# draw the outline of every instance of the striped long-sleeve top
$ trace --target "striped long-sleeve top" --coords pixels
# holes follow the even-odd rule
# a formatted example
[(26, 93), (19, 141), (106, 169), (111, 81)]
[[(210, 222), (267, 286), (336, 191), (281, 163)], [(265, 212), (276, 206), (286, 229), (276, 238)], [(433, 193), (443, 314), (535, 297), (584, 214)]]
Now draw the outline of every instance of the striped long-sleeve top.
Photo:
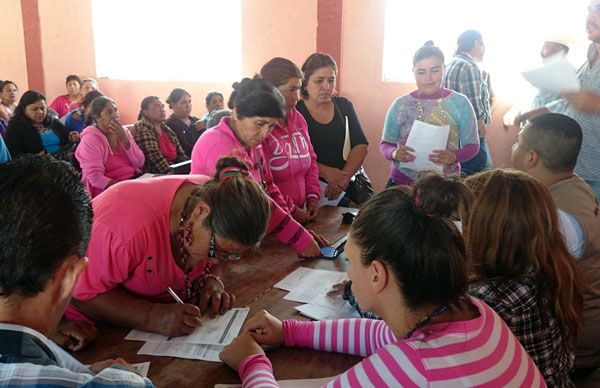
[[(291, 320), (283, 321), (285, 346), (298, 346), (363, 356), (364, 360), (328, 383), (327, 387), (402, 386), (418, 387), (425, 386), (503, 386), (546, 387), (544, 379), (530, 357), (500, 317), (482, 301), (471, 299), (481, 315), (471, 320), (434, 324), (415, 331), (412, 338), (397, 340), (384, 321), (364, 319), (348, 319), (333, 321), (306, 322)], [(243, 387), (277, 387), (269, 360), (264, 355), (254, 355), (243, 359), (239, 371)]]

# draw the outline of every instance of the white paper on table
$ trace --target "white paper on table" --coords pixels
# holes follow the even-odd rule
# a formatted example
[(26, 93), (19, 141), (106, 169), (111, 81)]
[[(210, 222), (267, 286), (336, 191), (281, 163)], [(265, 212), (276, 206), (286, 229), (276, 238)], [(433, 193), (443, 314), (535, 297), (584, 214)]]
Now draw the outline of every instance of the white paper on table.
[[(284, 388), (313, 388), (322, 387), (331, 381), (336, 377), (328, 377), (324, 378), (308, 379), (286, 380), (277, 380), (279, 387)], [(242, 384), (216, 384), (213, 388), (240, 388)]]
[(135, 179), (140, 179), (153, 178), (159, 175), (161, 174), (159, 174), (145, 173)]
[(324, 271), (320, 270), (307, 277), (282, 299), (311, 304), (327, 307), (338, 310), (343, 309), (348, 303), (339, 296), (328, 296), (327, 293), (331, 290), (333, 285), (348, 280), (346, 273), (334, 271)]
[[(212, 319), (201, 318), (203, 324), (192, 333), (186, 336), (171, 338), (168, 342), (177, 343), (217, 345), (227, 345), (237, 336), (249, 311), (249, 308), (235, 308), (228, 311), (223, 315)], [(153, 342), (160, 342), (167, 341), (168, 337), (160, 334), (144, 332), (137, 330), (133, 330), (124, 338), (127, 340)]]
[[(133, 368), (137, 373), (143, 377), (147, 377), (150, 365), (150, 362), (143, 362), (145, 363), (141, 363), (131, 364)], [(90, 365), (84, 365), (84, 367), (88, 369), (85, 373), (94, 373), (89, 370)], [(70, 368), (69, 368), (67, 369), (74, 370)]]
[(330, 200), (325, 196), (326, 188), (329, 185), (325, 182), (321, 181), (319, 181), (321, 190), (321, 197), (318, 204), (319, 207), (327, 205), (336, 206), (338, 205), (341, 200), (342, 200), (346, 193), (345, 191), (342, 191), (339, 196), (331, 200)]
[(356, 309), (352, 307), (349, 303), (345, 303), (345, 306), (341, 309), (334, 309), (327, 307), (310, 304), (305, 304), (294, 308), (301, 314), (307, 317), (317, 320), (331, 320), (349, 318), (360, 318), (360, 315)]
[(280, 289), (287, 291), (291, 291), (306, 281), (311, 282), (317, 282), (330, 277), (332, 273), (340, 273), (335, 271), (312, 269), (303, 267), (299, 267), (280, 281), (272, 287)]
[(140, 363), (132, 364), (132, 366), (136, 372), (142, 376), (143, 377), (147, 377), (150, 365), (150, 362), (142, 362), (144, 363)]
[(401, 167), (417, 171), (430, 170), (443, 171), (443, 165), (436, 164), (428, 159), (434, 150), (446, 150), (450, 126), (440, 126), (432, 125), (415, 119), (405, 145), (415, 150), (414, 154), (416, 158), (414, 161), (400, 164)]
[(146, 342), (136, 354), (141, 354), (157, 356), (166, 356), (189, 359), (194, 359), (217, 362), (220, 362), (219, 354), (225, 347), (221, 345), (207, 345), (199, 344), (179, 343), (171, 341), (165, 341), (161, 342)]
[(564, 56), (557, 56), (548, 60), (540, 67), (527, 71), (522, 72), (523, 77), (535, 87), (539, 89), (548, 91), (557, 94), (565, 92), (576, 92), (580, 90), (581, 85), (576, 73), (575, 69)]

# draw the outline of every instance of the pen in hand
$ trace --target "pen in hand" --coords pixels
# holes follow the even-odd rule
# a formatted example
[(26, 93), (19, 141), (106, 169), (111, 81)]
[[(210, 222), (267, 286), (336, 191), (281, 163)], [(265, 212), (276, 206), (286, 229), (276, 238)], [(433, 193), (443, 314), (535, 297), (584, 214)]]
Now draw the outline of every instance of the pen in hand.
[(167, 292), (174, 298), (176, 302), (180, 304), (184, 304), (184, 303), (179, 296), (175, 293), (171, 287), (167, 287)]

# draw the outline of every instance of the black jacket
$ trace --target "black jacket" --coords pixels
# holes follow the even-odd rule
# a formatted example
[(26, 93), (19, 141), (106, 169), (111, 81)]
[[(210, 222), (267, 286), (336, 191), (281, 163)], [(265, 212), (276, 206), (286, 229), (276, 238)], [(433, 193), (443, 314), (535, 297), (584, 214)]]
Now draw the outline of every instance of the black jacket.
[[(12, 157), (15, 158), (22, 154), (37, 154), (44, 150), (42, 143), (41, 136), (34, 126), (27, 120), (14, 117), (9, 123), (6, 132), (5, 141)], [(60, 145), (63, 146), (70, 143), (69, 132), (59, 120), (53, 118), (49, 118), (49, 126), (52, 131), (56, 133), (60, 140)]]

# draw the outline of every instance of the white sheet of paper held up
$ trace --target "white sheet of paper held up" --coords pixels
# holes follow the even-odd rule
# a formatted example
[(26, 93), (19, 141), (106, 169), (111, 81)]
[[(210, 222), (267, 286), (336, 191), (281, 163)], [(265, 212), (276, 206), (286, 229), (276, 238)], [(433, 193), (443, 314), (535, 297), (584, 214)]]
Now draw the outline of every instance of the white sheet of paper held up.
[(442, 126), (432, 125), (415, 119), (407, 139), (406, 146), (413, 148), (415, 150), (414, 155), (417, 157), (414, 161), (406, 163), (400, 163), (400, 167), (411, 169), (417, 171), (432, 170), (443, 172), (443, 165), (439, 165), (432, 162), (429, 158), (433, 150), (445, 150), (447, 144), (450, 126)]
[(579, 91), (581, 86), (574, 67), (568, 62), (564, 56), (557, 56), (548, 60), (540, 67), (527, 71), (522, 72), (523, 77), (535, 87), (539, 89), (548, 91), (557, 94), (565, 92), (575, 92)]
[(166, 356), (189, 359), (194, 359), (217, 362), (220, 362), (219, 353), (223, 350), (224, 346), (218, 345), (205, 345), (199, 344), (179, 343), (171, 341), (165, 341), (161, 342), (146, 342), (136, 354), (141, 354), (157, 356)]
[(202, 326), (198, 327), (192, 334), (185, 336), (172, 338), (168, 341), (168, 337), (158, 334), (145, 332), (137, 330), (133, 330), (124, 338), (127, 340), (153, 342), (162, 342), (177, 343), (214, 345), (227, 345), (237, 336), (249, 311), (249, 308), (234, 308), (224, 314), (213, 319), (208, 319), (202, 318)]

